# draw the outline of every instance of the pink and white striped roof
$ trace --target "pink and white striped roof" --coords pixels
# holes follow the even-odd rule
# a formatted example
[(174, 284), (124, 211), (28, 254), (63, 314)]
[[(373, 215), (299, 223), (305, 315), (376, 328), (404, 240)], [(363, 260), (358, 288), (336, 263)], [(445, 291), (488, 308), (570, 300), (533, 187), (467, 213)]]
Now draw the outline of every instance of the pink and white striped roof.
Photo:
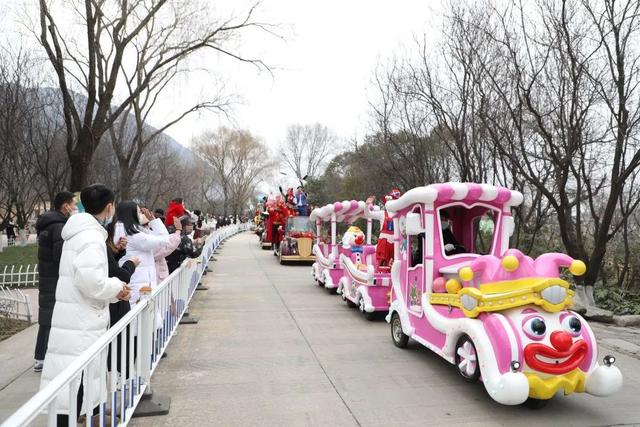
[(388, 201), (385, 206), (388, 212), (396, 212), (408, 207), (416, 203), (436, 204), (440, 205), (456, 201), (467, 203), (484, 202), (500, 205), (506, 207), (517, 206), (521, 204), (523, 200), (523, 196), (520, 192), (511, 190), (505, 187), (499, 187), (488, 184), (450, 182), (444, 183), (432, 184), (425, 186), (413, 188), (402, 195), (399, 199)]
[(348, 223), (360, 218), (364, 218), (369, 216), (371, 212), (377, 212), (381, 209), (377, 206), (373, 206), (370, 210), (366, 208), (366, 203), (363, 201), (350, 200), (352, 201), (335, 202), (313, 210), (310, 216), (310, 221), (329, 221), (332, 219), (332, 215), (335, 214), (336, 220), (338, 222), (344, 222)]

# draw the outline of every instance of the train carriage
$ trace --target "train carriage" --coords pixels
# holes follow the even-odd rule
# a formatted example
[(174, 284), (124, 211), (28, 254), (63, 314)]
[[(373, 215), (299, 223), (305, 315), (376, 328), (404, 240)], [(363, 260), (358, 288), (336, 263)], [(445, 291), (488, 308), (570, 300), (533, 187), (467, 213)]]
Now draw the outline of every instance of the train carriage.
[(316, 259), (312, 252), (312, 247), (315, 236), (313, 229), (313, 225), (309, 220), (309, 216), (287, 216), (284, 227), (280, 226), (278, 230), (279, 236), (276, 240), (280, 243), (274, 248), (274, 255), (278, 257), (280, 264), (287, 262), (312, 262)]
[[(337, 291), (340, 280), (344, 274), (340, 256), (344, 255), (351, 256), (351, 250), (337, 241), (337, 223), (351, 223), (356, 220), (363, 217), (366, 205), (365, 201), (352, 201), (335, 202), (313, 210), (310, 216), (310, 221), (316, 225), (316, 241), (313, 247), (313, 253), (315, 257), (315, 261), (312, 266), (312, 276), (318, 284), (333, 292)], [(328, 239), (322, 240), (322, 228), (325, 223), (330, 223), (330, 231)], [(375, 206), (374, 211), (381, 209)]]
[(593, 333), (585, 320), (571, 309), (574, 293), (569, 283), (560, 277), (561, 268), (566, 268), (574, 275), (584, 274), (586, 265), (563, 254), (551, 253), (532, 259), (516, 249), (509, 249), (509, 239), (515, 227), (510, 208), (522, 204), (523, 196), (519, 192), (486, 184), (446, 183), (414, 188), (396, 200), (387, 202), (385, 208), (394, 221), (394, 260), (391, 271), (392, 283), (392, 300), (387, 320), (390, 324), (392, 340), (396, 346), (405, 347), (410, 337), (456, 366), (460, 375), (469, 381), (481, 380), (490, 396), (499, 403), (513, 405), (525, 402), (539, 406), (560, 391), (566, 394), (584, 392), (598, 396), (607, 396), (622, 388), (622, 376), (611, 356), (604, 356), (602, 365), (598, 363), (598, 351)]
[(379, 266), (376, 256), (376, 246), (372, 244), (372, 226), (374, 221), (378, 221), (382, 227), (384, 220), (384, 211), (377, 206), (365, 204), (360, 206), (356, 216), (366, 219), (366, 234), (357, 228), (348, 230), (343, 237), (343, 248), (347, 249), (339, 256), (340, 262), (343, 267), (343, 276), (340, 280), (338, 290), (344, 300), (352, 307), (358, 307), (368, 320), (374, 320), (376, 313), (388, 313), (391, 294), (390, 267)]

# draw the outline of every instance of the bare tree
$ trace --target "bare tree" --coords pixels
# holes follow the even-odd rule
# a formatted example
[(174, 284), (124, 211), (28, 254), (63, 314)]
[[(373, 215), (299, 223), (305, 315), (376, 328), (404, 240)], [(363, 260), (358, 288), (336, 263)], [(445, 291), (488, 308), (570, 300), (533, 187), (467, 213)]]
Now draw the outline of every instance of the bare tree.
[(69, 175), (69, 163), (65, 150), (65, 131), (60, 108), (60, 98), (49, 89), (39, 85), (30, 90), (32, 102), (37, 103), (37, 109), (34, 115), (28, 118), (28, 123), (26, 143), (28, 152), (31, 159), (31, 165), (37, 175), (45, 190), (47, 199), (50, 204), (49, 208), (53, 209), (53, 201), (56, 194), (66, 188)]
[(246, 205), (254, 196), (258, 182), (271, 173), (274, 163), (265, 145), (247, 131), (235, 131), (223, 127), (215, 131), (205, 132), (195, 140), (192, 146), (194, 151), (209, 165), (211, 174), (215, 177), (222, 201), (222, 211), (224, 215), (233, 214), (240, 214), (246, 210)]
[[(515, 212), (517, 220), (513, 243), (528, 252), (535, 252), (541, 249), (536, 242), (549, 236), (539, 236), (551, 216), (551, 207), (538, 188), (531, 186), (517, 170), (521, 165), (521, 157), (511, 148), (513, 141), (530, 141), (531, 133), (528, 127), (524, 109), (513, 109), (507, 114), (508, 109), (503, 106), (504, 98), (494, 87), (497, 81), (505, 89), (511, 87), (509, 83), (513, 80), (508, 67), (504, 67), (504, 55), (496, 45), (494, 36), (486, 30), (494, 26), (492, 9), (484, 3), (468, 6), (452, 4), (444, 27), (445, 41), (434, 56), (429, 55), (424, 40), (419, 44), (420, 60), (417, 66), (409, 66), (409, 78), (415, 91), (414, 95), (423, 102), (433, 118), (434, 131), (446, 142), (457, 170), (457, 178), (463, 181), (486, 182), (503, 185), (519, 191), (525, 196), (525, 201)], [(544, 188), (550, 185), (551, 169), (533, 163), (540, 186)], [(532, 150), (538, 146), (532, 143)]]
[(637, 142), (640, 105), (633, 93), (639, 82), (638, 68), (639, 52), (631, 47), (640, 34), (637, 18), (640, 6), (634, 1), (602, 1), (596, 5), (589, 2), (539, 0), (531, 4), (500, 8), (487, 1), (485, 5), (489, 11), (486, 20), (454, 10), (453, 19), (460, 30), (457, 34), (468, 44), (474, 43), (480, 34), (489, 41), (487, 47), (471, 57), (486, 78), (483, 87), (491, 96), (493, 108), (483, 111), (481, 118), (499, 156), (513, 159), (511, 174), (536, 190), (555, 213), (562, 244), (570, 255), (584, 260), (591, 266), (583, 281), (590, 286), (602, 275), (607, 245), (619, 230), (626, 228), (626, 221), (639, 203), (635, 174), (640, 164)]
[(154, 144), (153, 150), (149, 150), (144, 154), (136, 171), (131, 189), (134, 198), (147, 207), (165, 207), (170, 200), (176, 197), (182, 197), (187, 200), (192, 209), (196, 206), (201, 207), (203, 200), (198, 191), (204, 172), (201, 166), (202, 162), (194, 156), (183, 156), (165, 135), (161, 135)]
[[(372, 134), (365, 138), (365, 144), (369, 143), (368, 149), (375, 149), (371, 153), (372, 166), (390, 180), (389, 184), (405, 189), (430, 183), (448, 179), (451, 175), (445, 141), (429, 125), (428, 114), (414, 96), (404, 69), (404, 65), (394, 60), (387, 69), (378, 69), (375, 74), (375, 85), (378, 99), (370, 102), (373, 119)], [(356, 148), (357, 153), (366, 154), (365, 145)]]
[(190, 70), (184, 66), (183, 61), (179, 61), (157, 72), (145, 91), (136, 94), (136, 88), (143, 84), (143, 80), (149, 73), (148, 68), (152, 66), (154, 57), (169, 43), (171, 43), (175, 33), (181, 31), (177, 28), (171, 28), (157, 33), (153, 31), (162, 24), (156, 16), (152, 16), (145, 29), (146, 36), (140, 41), (134, 40), (136, 56), (134, 69), (135, 73), (129, 79), (127, 67), (122, 63), (122, 71), (128, 95), (132, 97), (130, 105), (109, 129), (109, 136), (118, 162), (120, 175), (118, 192), (123, 199), (130, 199), (131, 193), (132, 181), (144, 153), (165, 131), (191, 114), (205, 110), (226, 114), (233, 98), (224, 94), (224, 87), (216, 88), (217, 93), (205, 100), (196, 102), (185, 109), (176, 113), (157, 128), (149, 127), (149, 117), (158, 101), (166, 97), (171, 84), (178, 77), (188, 74)]
[(30, 70), (33, 66), (32, 59), (27, 51), (20, 49), (14, 54), (7, 53), (0, 58), (0, 154), (3, 167), (0, 170), (0, 202), (5, 213), (5, 219), (15, 215), (18, 227), (23, 230), (36, 205), (43, 200), (43, 185), (33, 166), (34, 157), (28, 143), (31, 132), (31, 125), (40, 108), (32, 89), (33, 82)]
[[(104, 135), (120, 116), (130, 109), (134, 101), (151, 88), (161, 86), (170, 73), (199, 52), (210, 49), (222, 55), (263, 67), (262, 61), (245, 57), (231, 50), (229, 40), (248, 29), (255, 28), (270, 32), (269, 25), (252, 20), (257, 5), (252, 5), (242, 19), (233, 18), (216, 20), (214, 13), (202, 2), (180, 2), (165, 0), (151, 0), (131, 2), (111, 2), (104, 0), (75, 0), (71, 1), (40, 0), (40, 30), (39, 39), (56, 74), (63, 101), (64, 120), (67, 132), (66, 148), (71, 164), (70, 186), (76, 191), (87, 183), (88, 169), (95, 151)], [(83, 29), (85, 39), (77, 40), (73, 26), (62, 25), (61, 20), (71, 9)], [(144, 59), (138, 56), (140, 46), (150, 46)], [(128, 90), (121, 101), (116, 96), (126, 86)], [(127, 60), (132, 57), (136, 58), (131, 67)], [(141, 68), (139, 60), (145, 63)]]
[(317, 176), (322, 172), (328, 160), (328, 156), (333, 153), (335, 154), (339, 149), (336, 136), (324, 125), (318, 123), (311, 125), (302, 125), (298, 124), (289, 126), (286, 139), (283, 145), (280, 149), (280, 156), (289, 170), (294, 173), (297, 178), (301, 180), (306, 176)]
[[(640, 81), (640, 52), (638, 45), (640, 38), (640, 2), (631, 0), (618, 2), (609, 0), (597, 4), (584, 0), (582, 4), (591, 20), (591, 28), (595, 28), (599, 37), (599, 51), (604, 52), (606, 60), (603, 68), (609, 76), (605, 80), (600, 73), (590, 73), (590, 78), (606, 108), (608, 115), (608, 124), (604, 137), (612, 142), (612, 162), (609, 172), (609, 193), (603, 210), (596, 210), (591, 203), (595, 231), (593, 251), (590, 255), (590, 261), (599, 267), (603, 263), (608, 242), (620, 228), (624, 227), (625, 240), (628, 236), (627, 221), (640, 202), (637, 186), (633, 189), (640, 164), (639, 128), (640, 124), (640, 100), (638, 96)], [(587, 281), (592, 283), (596, 280), (598, 271), (593, 271), (587, 277)], [(620, 207), (621, 214), (617, 220), (614, 218), (616, 206)], [(593, 193), (592, 186), (587, 186), (588, 195)], [(629, 256), (627, 243), (626, 257)]]

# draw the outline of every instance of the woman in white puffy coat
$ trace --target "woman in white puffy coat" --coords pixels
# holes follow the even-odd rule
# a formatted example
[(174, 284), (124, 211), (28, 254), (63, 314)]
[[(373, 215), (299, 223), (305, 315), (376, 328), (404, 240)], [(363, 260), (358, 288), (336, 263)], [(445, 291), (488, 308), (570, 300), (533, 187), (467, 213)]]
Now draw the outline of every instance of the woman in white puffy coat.
[(181, 239), (182, 226), (179, 217), (173, 217), (175, 232), (171, 233), (163, 226), (163, 231), (157, 226), (157, 231), (153, 230), (154, 233), (161, 235), (168, 235), (169, 237), (168, 241), (165, 246), (159, 249), (154, 252), (155, 265), (157, 277), (157, 282), (159, 283), (170, 275), (169, 270), (165, 257), (169, 255), (179, 246)]
[[(139, 289), (144, 286), (149, 286), (153, 287), (157, 285), (157, 274), (154, 253), (164, 248), (170, 241), (170, 236), (167, 232), (166, 228), (160, 219), (156, 219), (149, 213), (152, 219), (144, 215), (136, 203), (129, 201), (125, 201), (118, 204), (116, 211), (117, 222), (114, 239), (116, 242), (123, 236), (127, 238), (127, 245), (126, 254), (119, 261), (120, 265), (137, 256), (141, 262), (130, 279), (131, 297), (130, 301), (132, 308), (140, 298)], [(148, 224), (148, 228), (143, 227)]]
[[(112, 192), (99, 183), (83, 189), (81, 196), (81, 200), (87, 212), (74, 215), (66, 222), (61, 234), (64, 241), (60, 260), (59, 275), (56, 291), (56, 301), (53, 312), (49, 342), (42, 373), (40, 388), (44, 388), (58, 375), (105, 333), (109, 325), (109, 303), (128, 298), (127, 286), (115, 277), (109, 277), (106, 242), (107, 234), (104, 226), (110, 222), (114, 212)], [(106, 395), (106, 387), (101, 387), (101, 377), (106, 371), (106, 364), (99, 366), (94, 364), (87, 374), (82, 376), (83, 389), (87, 391), (87, 383), (91, 381), (91, 388), (94, 392), (91, 401), (85, 397), (75, 417), (81, 413), (90, 413)], [(76, 391), (59, 393), (57, 400), (58, 417), (69, 415), (69, 396), (79, 396), (80, 383), (79, 379), (70, 385)]]

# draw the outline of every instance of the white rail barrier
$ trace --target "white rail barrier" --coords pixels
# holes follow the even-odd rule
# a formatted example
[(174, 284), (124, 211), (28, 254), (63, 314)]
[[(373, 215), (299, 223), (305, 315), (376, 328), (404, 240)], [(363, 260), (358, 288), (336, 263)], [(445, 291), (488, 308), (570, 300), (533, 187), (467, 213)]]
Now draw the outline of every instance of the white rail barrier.
[(18, 233), (15, 238), (16, 239), (9, 240), (5, 233), (4, 229), (0, 234), (0, 249), (4, 249), (12, 247), (23, 246), (29, 245), (37, 243), (37, 234), (24, 234)]
[(31, 313), (29, 296), (25, 294), (19, 289), (11, 289), (0, 285), (0, 317), (4, 317), (13, 319), (26, 320), (30, 326), (32, 319)]
[[(36, 394), (3, 423), (2, 427), (27, 426), (36, 421), (45, 423), (51, 427), (57, 425), (58, 400), (64, 397), (69, 399), (69, 426), (76, 426), (77, 399), (76, 388), (82, 379), (99, 377), (99, 390), (95, 389), (94, 381), (83, 381), (84, 387), (83, 401), (89, 409), (97, 407), (98, 424), (93, 424), (91, 415), (87, 417), (87, 425), (112, 426), (127, 426), (140, 400), (151, 384), (151, 377), (177, 326), (189, 303), (213, 253), (224, 239), (248, 229), (248, 224), (239, 224), (220, 228), (207, 237), (200, 259), (188, 260), (155, 288), (150, 295), (146, 296), (124, 317), (103, 334), (101, 338), (77, 358), (44, 388)], [(116, 355), (115, 363), (111, 360), (107, 369), (109, 359), (113, 359), (112, 355)], [(112, 413), (109, 424), (107, 413)]]
[(39, 277), (37, 264), (33, 265), (5, 266), (0, 273), (0, 286), (13, 287), (37, 287)]

